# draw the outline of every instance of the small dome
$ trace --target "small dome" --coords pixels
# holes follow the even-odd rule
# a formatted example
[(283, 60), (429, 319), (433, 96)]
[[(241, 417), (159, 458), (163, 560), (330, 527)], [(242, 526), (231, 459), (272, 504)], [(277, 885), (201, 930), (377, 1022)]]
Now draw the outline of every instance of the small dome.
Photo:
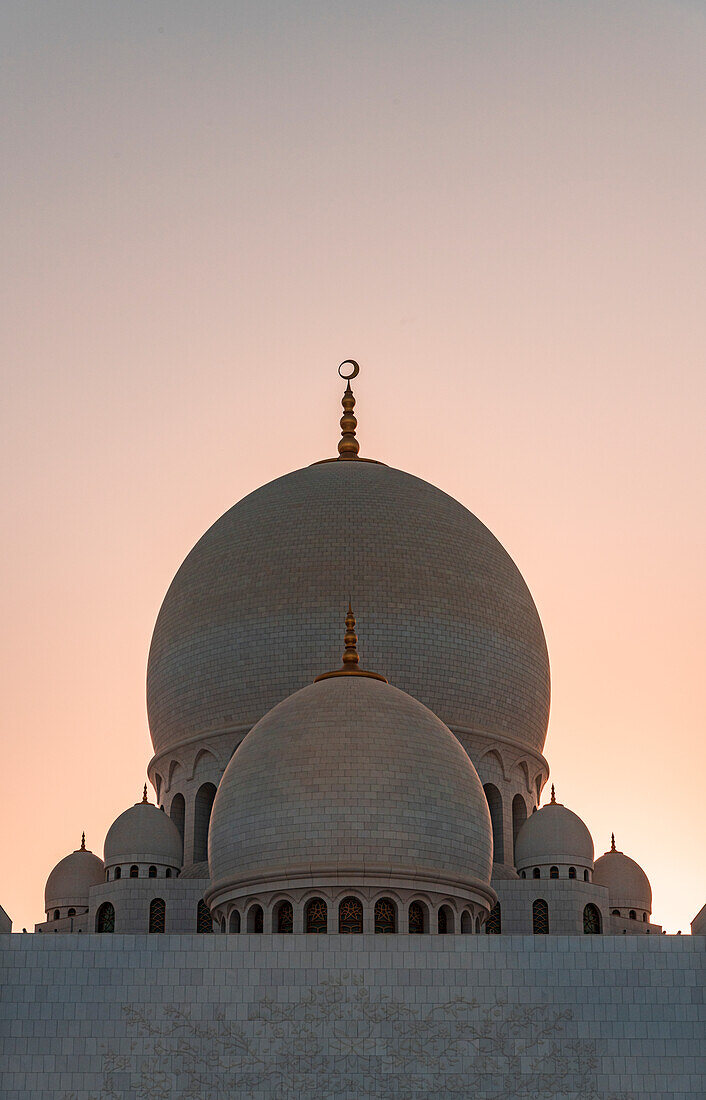
[(594, 847), (591, 835), (585, 823), (574, 813), (562, 804), (552, 802), (530, 815), (519, 831), (515, 845), (515, 865), (520, 870), (535, 866), (560, 865), (571, 865), (589, 869), (593, 868)]
[(105, 866), (112, 866), (118, 864), (156, 864), (178, 867), (182, 866), (182, 839), (177, 827), (168, 815), (150, 803), (144, 801), (134, 805), (122, 813), (111, 826), (106, 836), (104, 848)]
[(104, 881), (104, 866), (99, 857), (82, 847), (64, 857), (53, 869), (47, 879), (45, 890), (45, 910), (68, 907), (87, 907), (89, 903), (89, 892), (90, 888)]
[(384, 681), (361, 675), (327, 677), (293, 694), (266, 714), (241, 743), (228, 765), (215, 798), (209, 834), (210, 905), (254, 890), (332, 884), (347, 886), (382, 884), (479, 898), (482, 905), (491, 906), (495, 898), (489, 887), (492, 858), (492, 836), (489, 812), (480, 781), (470, 759), (450, 730), (426, 706)]
[(640, 910), (651, 914), (652, 894), (650, 883), (645, 873), (637, 863), (622, 852), (613, 849), (599, 858), (595, 864), (593, 879), (594, 883), (608, 888), (610, 907)]

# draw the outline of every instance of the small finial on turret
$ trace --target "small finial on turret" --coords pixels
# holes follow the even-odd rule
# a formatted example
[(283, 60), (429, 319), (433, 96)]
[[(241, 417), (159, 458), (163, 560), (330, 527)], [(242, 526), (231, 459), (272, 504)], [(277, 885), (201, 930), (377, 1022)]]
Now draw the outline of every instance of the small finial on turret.
[(357, 651), (357, 636), (355, 632), (356, 621), (352, 611), (352, 605), (350, 597), (349, 602), (348, 609), (345, 621), (346, 629), (344, 636), (344, 651), (342, 659), (343, 663), (343, 667), (353, 672), (359, 666), (359, 655)]
[[(355, 399), (349, 382), (359, 374), (359, 364), (355, 361), (350, 359), (344, 361), (339, 365), (338, 370), (340, 377), (347, 381), (347, 386), (342, 399), (343, 415), (340, 420), (341, 436), (338, 444), (339, 460), (354, 460), (358, 458), (359, 448), (359, 443), (356, 437), (357, 420), (354, 414)], [(352, 368), (347, 372), (342, 369), (348, 366)]]
[(614, 833), (611, 833), (611, 852), (615, 852), (616, 850), (615, 841), (615, 837)]
[(147, 785), (148, 784), (144, 783), (142, 803), (144, 804), (148, 802), (147, 791)]
[(82, 832), (81, 845), (80, 849), (81, 851), (85, 851), (86, 850), (85, 845), (85, 832), (86, 831)]
[(555, 788), (553, 783), (551, 786), (551, 793), (550, 804), (556, 804), (555, 792)]
[(344, 650), (341, 668), (330, 672), (324, 673), (315, 678), (315, 683), (328, 678), (346, 675), (354, 675), (372, 678), (388, 683), (384, 676), (364, 670), (359, 667), (359, 655), (357, 649), (357, 635), (355, 631), (356, 621), (353, 612), (350, 598), (345, 622), (346, 628), (344, 636)]

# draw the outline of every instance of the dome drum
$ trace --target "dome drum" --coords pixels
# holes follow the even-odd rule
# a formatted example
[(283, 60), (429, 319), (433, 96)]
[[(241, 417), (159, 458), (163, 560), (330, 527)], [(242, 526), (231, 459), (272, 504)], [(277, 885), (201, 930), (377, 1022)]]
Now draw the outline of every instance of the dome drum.
[[(442, 908), (451, 912), (451, 925), (447, 932), (464, 933), (478, 931), (483, 927), (489, 911), (487, 901), (472, 901), (455, 898), (447, 894), (434, 895), (415, 890), (404, 890), (389, 886), (374, 888), (345, 885), (269, 892), (258, 894), (247, 894), (234, 900), (212, 905), (211, 912), (217, 927), (226, 932), (289, 932), (298, 933), (325, 932), (331, 935), (339, 932), (340, 907), (352, 898), (360, 903), (360, 932), (367, 933), (383, 931), (376, 923), (377, 904), (383, 902), (389, 910), (390, 921), (384, 932), (439, 934), (438, 914)], [(313, 927), (309, 925), (308, 917), (310, 905), (315, 906), (317, 920)], [(261, 912), (261, 925), (253, 926), (252, 915), (258, 908)], [(278, 920), (282, 905), (289, 907), (286, 923)]]
[(213, 883), (204, 897), (211, 910), (255, 900), (264, 905), (284, 893), (298, 901), (309, 895), (320, 893), (330, 899), (351, 890), (368, 895), (388, 891), (407, 901), (422, 894), (435, 905), (451, 899), (458, 905), (471, 905), (486, 915), (498, 899), (492, 888), (480, 882), (471, 880), (464, 881), (456, 877), (444, 880), (442, 876), (420, 875), (412, 868), (398, 868), (394, 873), (387, 867), (380, 867), (378, 874), (375, 867), (367, 865), (363, 874), (359, 864), (333, 866), (282, 867), (247, 878)]

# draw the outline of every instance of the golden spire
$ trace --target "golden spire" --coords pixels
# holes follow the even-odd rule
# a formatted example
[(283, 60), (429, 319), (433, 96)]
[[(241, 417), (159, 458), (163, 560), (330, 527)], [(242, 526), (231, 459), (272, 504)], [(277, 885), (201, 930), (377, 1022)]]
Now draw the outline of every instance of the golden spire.
[[(343, 415), (340, 420), (341, 436), (338, 444), (339, 460), (354, 460), (358, 458), (359, 446), (356, 435), (357, 420), (353, 412), (355, 405), (355, 399), (349, 382), (358, 375), (360, 369), (358, 363), (352, 359), (343, 361), (339, 366), (338, 370), (339, 376), (347, 381), (347, 386), (342, 399)], [(344, 372), (343, 368), (350, 365), (351, 369), (348, 373)]]
[(555, 788), (553, 783), (551, 786), (551, 795), (550, 804), (556, 804), (555, 793)]
[(82, 834), (81, 845), (80, 849), (81, 851), (85, 851), (86, 850), (85, 845), (85, 830)]
[(147, 785), (148, 784), (144, 783), (142, 803), (144, 804), (148, 803), (147, 790)]
[(355, 630), (356, 620), (353, 613), (350, 598), (345, 622), (346, 628), (344, 636), (344, 650), (341, 668), (330, 672), (324, 673), (315, 678), (314, 683), (329, 678), (347, 675), (356, 675), (375, 679), (387, 683), (386, 678), (376, 673), (364, 670), (359, 667), (359, 655), (357, 649), (357, 636)]
[(611, 852), (615, 852), (616, 850), (614, 833), (611, 833)]

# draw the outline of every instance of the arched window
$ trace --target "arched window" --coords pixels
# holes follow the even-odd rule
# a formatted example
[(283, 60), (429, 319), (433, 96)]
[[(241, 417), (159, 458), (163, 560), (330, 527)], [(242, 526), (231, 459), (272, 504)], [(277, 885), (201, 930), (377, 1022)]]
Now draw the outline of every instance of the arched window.
[(108, 902), (104, 902), (99, 908), (96, 915), (96, 923), (95, 928), (97, 933), (113, 933), (115, 929), (115, 913), (113, 905)]
[(74, 917), (76, 914), (76, 910), (73, 908), (69, 908), (67, 914), (68, 917)]
[(501, 934), (501, 909), (500, 902), (496, 902), (494, 906), (491, 909), (485, 925), (486, 934), (490, 934), (497, 935)]
[(168, 867), (165, 873), (165, 877), (169, 878), (172, 877), (172, 869)]
[(207, 861), (208, 856), (208, 832), (212, 807), (216, 792), (216, 787), (211, 783), (204, 783), (197, 792), (194, 805), (193, 857), (195, 863)]
[(540, 870), (538, 867), (534, 867), (536, 868), (533, 868), (533, 877), (534, 879), (538, 879), (542, 876), (540, 874)]
[(177, 793), (172, 800), (170, 808), (170, 816), (177, 828), (180, 834), (182, 842), (182, 858), (183, 860), (185, 827), (185, 800), (183, 794)]
[(327, 927), (328, 915), (326, 902), (320, 898), (313, 898), (308, 901), (305, 908), (305, 928), (307, 933), (327, 933)]
[[(646, 923), (648, 918), (647, 917), (647, 913), (643, 911), (642, 918), (643, 923)], [(69, 911), (69, 915), (72, 915), (71, 911)]]
[(223, 935), (226, 931), (226, 920), (225, 916), (223, 916), (220, 921), (220, 931)]
[(59, 920), (60, 918), (60, 911), (59, 909), (55, 909), (53, 913), (53, 920)]
[(438, 934), (449, 934), (453, 933), (455, 928), (454, 921), (454, 914), (452, 909), (446, 905), (442, 905), (438, 913), (437, 928), (438, 926)]
[(559, 872), (558, 867), (552, 866), (550, 869), (550, 879), (559, 879)]
[(261, 905), (254, 905), (248, 910), (247, 919), (247, 929), (248, 933), (260, 934), (264, 932), (264, 913)]
[(526, 879), (526, 872), (527, 871), (523, 870), (521, 872), (521, 877), (522, 879)]
[(527, 811), (526, 804), (522, 795), (516, 794), (513, 799), (512, 806), (513, 834), (513, 853), (517, 841), (517, 837), (522, 826), (527, 819)]
[(475, 931), (476, 933), (480, 933), (481, 929), (481, 921), (480, 916), (477, 916), (475, 920)]
[(110, 872), (108, 868), (106, 868), (105, 875), (106, 882), (107, 881), (109, 881), (110, 877)]
[(114, 878), (117, 880), (121, 878), (121, 866), (116, 866), (114, 874)]
[(502, 798), (499, 790), (493, 783), (487, 783), (483, 788), (487, 800), (491, 818), (493, 842), (493, 861), (502, 863), (504, 859), (503, 826), (503, 813)]
[(614, 909), (610, 912), (615, 916), (620, 916), (620, 910), (618, 909)]
[(629, 912), (629, 919), (634, 920), (636, 919), (636, 911), (631, 909)]
[(375, 903), (374, 912), (374, 929), (375, 933), (396, 933), (396, 906), (392, 900), (387, 898), (381, 898)]
[(230, 914), (229, 921), (229, 933), (240, 933), (240, 912), (235, 908)]
[(362, 904), (358, 898), (351, 896), (343, 899), (339, 905), (339, 933), (362, 933), (363, 929), (363, 908)]
[(548, 906), (546, 901), (542, 899), (536, 899), (533, 903), (532, 909), (533, 925), (533, 934), (548, 934), (549, 930), (549, 919)]
[(584, 877), (584, 881), (588, 882), (589, 880), (589, 872), (588, 870), (584, 870), (583, 877)]
[(280, 933), (293, 933), (293, 906), (290, 900), (282, 900), (276, 908), (276, 931)]
[(573, 880), (576, 879), (576, 868), (574, 867), (570, 867), (568, 873), (568, 877)]
[(166, 908), (165, 901), (160, 898), (155, 898), (151, 900), (149, 910), (149, 933), (164, 933), (166, 925)]
[(461, 917), (461, 934), (471, 934), (473, 931), (473, 918), (468, 910), (464, 910)]
[(148, 870), (148, 878), (157, 878), (157, 870), (156, 866), (151, 865)]
[(139, 870), (137, 865), (133, 865), (130, 867), (129, 878), (138, 878)]
[(211, 914), (209, 908), (202, 899), (198, 901), (197, 910), (197, 933), (212, 933), (213, 929), (213, 924)]
[(602, 932), (601, 921), (601, 915), (599, 909), (594, 904), (590, 903), (584, 907), (583, 916), (583, 929), (585, 934), (599, 934)]
[(426, 918), (425, 907), (418, 901), (414, 901), (409, 905), (408, 918), (408, 930), (410, 934), (421, 934), (425, 932), (427, 923)]

